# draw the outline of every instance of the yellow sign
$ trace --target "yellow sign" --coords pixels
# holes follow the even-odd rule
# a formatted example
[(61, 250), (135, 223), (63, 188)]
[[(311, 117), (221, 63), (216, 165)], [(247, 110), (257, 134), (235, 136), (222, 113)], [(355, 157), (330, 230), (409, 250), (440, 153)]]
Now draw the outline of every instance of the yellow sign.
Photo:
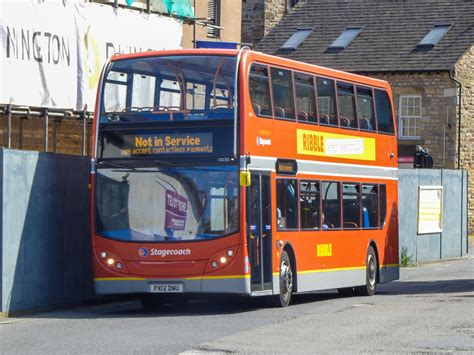
[(314, 131), (297, 129), (297, 153), (301, 154), (319, 156), (333, 157), (349, 159), (368, 160), (375, 161), (376, 157), (376, 147), (374, 138), (370, 138), (353, 136)]
[(442, 212), (443, 186), (419, 186), (418, 216), (418, 234), (438, 233), (442, 232), (443, 213)]
[(317, 257), (327, 257), (332, 256), (332, 244), (330, 243), (328, 244), (317, 244)]

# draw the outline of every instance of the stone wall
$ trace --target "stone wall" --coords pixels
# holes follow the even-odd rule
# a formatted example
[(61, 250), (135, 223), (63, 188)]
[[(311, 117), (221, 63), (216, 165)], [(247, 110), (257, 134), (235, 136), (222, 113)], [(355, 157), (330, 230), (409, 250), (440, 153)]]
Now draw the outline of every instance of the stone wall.
[(474, 138), (474, 54), (474, 44), (459, 60), (455, 67), (455, 78), (462, 83), (461, 124), (461, 168), (468, 170), (468, 182), (469, 186), (468, 195), (468, 212), (469, 210), (468, 228), (469, 234), (474, 234), (474, 221), (472, 217), (474, 214), (474, 154), (473, 152)]
[(260, 41), (274, 26), (278, 24), (286, 13), (288, 0), (246, 0), (246, 2), (242, 4), (242, 42), (252, 44), (254, 45)]
[(242, 3), (242, 42), (245, 43), (254, 44), (258, 42), (263, 38), (264, 34), (264, 20), (265, 0), (245, 0), (247, 1)]
[(456, 162), (457, 116), (456, 85), (447, 72), (434, 72), (429, 73), (395, 73), (373, 74), (369, 75), (388, 81), (392, 87), (394, 107), (398, 127), (399, 115), (400, 95), (421, 95), (421, 118), (419, 122), (420, 132), (420, 139), (399, 139), (399, 156), (412, 156), (416, 145), (420, 145), (427, 149), (434, 159), (434, 168), (456, 168)]

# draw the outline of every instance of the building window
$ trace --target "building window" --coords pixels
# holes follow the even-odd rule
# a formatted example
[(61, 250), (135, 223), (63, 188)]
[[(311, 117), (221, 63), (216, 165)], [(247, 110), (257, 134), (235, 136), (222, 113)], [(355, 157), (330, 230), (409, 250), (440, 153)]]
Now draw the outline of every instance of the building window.
[(449, 23), (445, 24), (436, 24), (424, 38), (419, 42), (417, 46), (420, 47), (434, 47), (445, 35), (450, 29), (451, 28), (453, 24), (452, 23)]
[(420, 133), (419, 122), (421, 118), (421, 96), (400, 96), (399, 113), (399, 134), (401, 138), (420, 138)]
[(359, 34), (362, 30), (364, 28), (360, 27), (347, 27), (340, 35), (329, 47), (329, 49), (333, 49), (342, 50), (346, 48)]
[[(220, 13), (221, 5), (221, 1), (219, 0), (208, 0), (208, 18), (211, 22), (211, 25), (218, 26), (220, 26), (221, 22)], [(220, 35), (220, 29), (216, 28), (208, 27), (207, 32), (208, 37), (219, 37)]]
[(314, 30), (314, 28), (298, 28), (289, 38), (280, 48), (279, 50), (282, 51), (286, 50), (291, 51), (296, 50), (305, 40)]

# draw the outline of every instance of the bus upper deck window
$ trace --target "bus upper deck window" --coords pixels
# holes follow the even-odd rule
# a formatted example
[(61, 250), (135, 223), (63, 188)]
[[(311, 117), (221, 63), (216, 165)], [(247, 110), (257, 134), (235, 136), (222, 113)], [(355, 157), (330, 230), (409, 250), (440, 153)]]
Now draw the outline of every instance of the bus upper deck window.
[(273, 106), (274, 114), (276, 118), (289, 119), (295, 119), (294, 98), (293, 91), (292, 76), (290, 71), (277, 68), (271, 68), (272, 91), (273, 99)]
[(298, 121), (314, 123), (318, 123), (317, 122), (316, 99), (314, 85), (314, 80), (313, 76), (297, 73), (294, 74), (295, 81), (296, 101), (297, 117)]
[(256, 65), (252, 65), (250, 70), (249, 81), (249, 89), (250, 97), (255, 114), (260, 117), (272, 117), (270, 94), (269, 80), (268, 75), (268, 69), (266, 66)]
[(394, 133), (394, 125), (393, 121), (392, 110), (389, 97), (386, 91), (380, 90), (375, 90), (376, 107), (378, 130), (379, 132)]
[(334, 80), (323, 78), (318, 77), (317, 80), (318, 113), (321, 126), (322, 125), (329, 125), (338, 126), (337, 112), (336, 105), (336, 98)]
[(357, 87), (357, 108), (359, 120), (360, 127), (362, 130), (375, 131), (376, 127), (373, 98), (372, 93), (372, 89)]
[(355, 101), (354, 88), (352, 84), (339, 83), (337, 84), (338, 100), (338, 110), (340, 117), (340, 126), (346, 128), (358, 128), (358, 124), (356, 114), (355, 105)]

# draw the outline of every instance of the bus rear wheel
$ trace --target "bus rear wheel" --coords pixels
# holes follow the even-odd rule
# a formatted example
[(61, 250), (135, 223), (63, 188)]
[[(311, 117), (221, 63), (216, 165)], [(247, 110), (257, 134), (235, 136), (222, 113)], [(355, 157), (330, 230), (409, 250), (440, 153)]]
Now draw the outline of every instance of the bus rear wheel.
[(367, 252), (366, 267), (366, 286), (360, 286), (355, 288), (356, 294), (362, 296), (371, 296), (375, 294), (376, 288), (377, 277), (378, 263), (376, 254), (374, 248), (370, 245)]
[(273, 296), (269, 299), (271, 305), (278, 307), (287, 307), (290, 303), (292, 294), (294, 286), (294, 278), (293, 271), (290, 259), (286, 251), (282, 251), (280, 260), (279, 277), (279, 295)]

